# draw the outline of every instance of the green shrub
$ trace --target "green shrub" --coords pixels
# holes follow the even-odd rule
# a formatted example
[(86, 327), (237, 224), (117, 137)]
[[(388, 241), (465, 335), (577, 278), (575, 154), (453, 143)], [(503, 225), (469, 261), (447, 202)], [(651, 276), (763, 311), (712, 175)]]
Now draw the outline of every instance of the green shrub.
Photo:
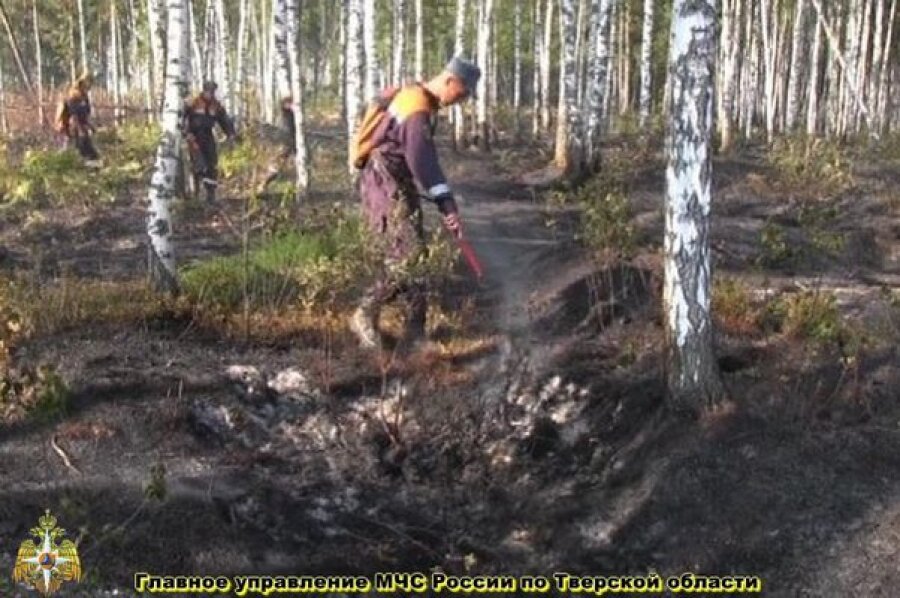
[(852, 169), (850, 159), (836, 141), (802, 136), (785, 136), (776, 140), (767, 155), (776, 177), (776, 183), (786, 190), (797, 195), (819, 198), (833, 197), (845, 191), (852, 183)]
[(714, 284), (712, 298), (712, 312), (719, 326), (728, 333), (735, 334), (751, 334), (758, 331), (760, 318), (759, 311), (753, 303), (748, 287), (737, 279), (717, 279)]
[(789, 243), (784, 228), (770, 220), (765, 223), (760, 232), (760, 249), (756, 259), (757, 265), (768, 267), (781, 267), (793, 263), (798, 256), (798, 250)]
[(775, 329), (791, 337), (810, 340), (821, 345), (837, 344), (846, 336), (846, 330), (837, 307), (836, 298), (833, 294), (814, 291), (799, 292), (782, 295), (770, 303), (768, 307), (769, 322), (774, 325)]
[(608, 193), (604, 196), (582, 198), (583, 214), (581, 228), (575, 237), (583, 242), (602, 259), (612, 255), (618, 257), (630, 257), (635, 247), (635, 232), (631, 221), (631, 211), (627, 197), (620, 193)]
[(245, 300), (255, 307), (275, 308), (301, 301), (311, 304), (328, 297), (334, 298), (346, 293), (357, 279), (364, 276), (371, 264), (369, 245), (366, 240), (367, 231), (361, 219), (336, 209), (326, 214), (312, 215), (307, 226), (299, 230), (271, 233), (241, 254), (215, 258), (182, 268), (182, 281), (187, 294), (199, 303), (230, 309), (243, 305)]

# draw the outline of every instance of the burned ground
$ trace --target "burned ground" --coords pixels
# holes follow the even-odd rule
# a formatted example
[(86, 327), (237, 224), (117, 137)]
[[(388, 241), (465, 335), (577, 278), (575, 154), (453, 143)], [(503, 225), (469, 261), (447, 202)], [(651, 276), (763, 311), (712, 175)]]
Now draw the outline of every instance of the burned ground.
[[(449, 334), (437, 327), (438, 350), (385, 363), (359, 352), (341, 327), (326, 341), (315, 335), (241, 340), (184, 311), (130, 322), (98, 322), (28, 339), (12, 355), (16, 366), (52, 362), (72, 390), (66, 417), (0, 424), (0, 562), (12, 563), (13, 551), (44, 508), (51, 508), (80, 546), (88, 580), (68, 596), (129, 587), (133, 573), (353, 573), (440, 568), (455, 573), (550, 574), (558, 569), (576, 573), (743, 573), (763, 576), (767, 595), (890, 595), (896, 578), (900, 449), (897, 337), (898, 219), (890, 162), (859, 171), (854, 187), (814, 208), (833, 207), (837, 216), (810, 221), (797, 217), (800, 200), (769, 184), (769, 167), (751, 153), (717, 161), (713, 239), (716, 275), (741, 281), (755, 305), (788, 289), (832, 292), (841, 314), (868, 330), (869, 342), (851, 353), (767, 328), (764, 312), (747, 327), (723, 321), (716, 343), (730, 401), (718, 412), (690, 422), (667, 412), (664, 396), (660, 308), (663, 171), (657, 167), (635, 168), (628, 186), (639, 250), (625, 263), (599, 264), (570, 237), (580, 218), (571, 208), (550, 209), (518, 181), (536, 154), (521, 148), (454, 158), (448, 173), (460, 192), (465, 224), (488, 273), (484, 285), (475, 285), (462, 267), (439, 291), (446, 312), (465, 314), (468, 348), (451, 350)], [(5, 268), (49, 279), (63, 274), (114, 280), (141, 279), (146, 257), (138, 196), (128, 203), (83, 214), (50, 213), (38, 227), (4, 226)], [(183, 210), (177, 241), (181, 260), (238, 250), (239, 242), (213, 210)], [(848, 242), (828, 253), (815, 243), (838, 231)], [(765, 226), (785, 244), (760, 242)], [(225, 212), (237, 221), (238, 201)]]

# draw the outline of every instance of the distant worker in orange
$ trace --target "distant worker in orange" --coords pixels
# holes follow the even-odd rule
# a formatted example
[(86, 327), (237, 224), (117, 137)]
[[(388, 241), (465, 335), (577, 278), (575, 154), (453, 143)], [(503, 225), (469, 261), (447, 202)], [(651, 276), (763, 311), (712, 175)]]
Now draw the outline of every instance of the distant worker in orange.
[(74, 83), (60, 103), (56, 114), (55, 127), (58, 133), (66, 136), (68, 146), (75, 148), (86, 161), (89, 166), (98, 166), (100, 157), (92, 141), (92, 134), (96, 131), (90, 121), (91, 106), (88, 94), (93, 83), (93, 76), (89, 73), (83, 73)]

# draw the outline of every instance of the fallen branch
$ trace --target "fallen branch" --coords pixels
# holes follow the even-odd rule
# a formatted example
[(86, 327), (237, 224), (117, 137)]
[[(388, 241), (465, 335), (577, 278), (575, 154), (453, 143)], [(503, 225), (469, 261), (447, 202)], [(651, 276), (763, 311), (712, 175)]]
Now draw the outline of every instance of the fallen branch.
[(51, 446), (56, 453), (62, 460), (65, 466), (72, 471), (81, 477), (82, 473), (78, 468), (76, 468), (73, 464), (71, 460), (65, 451), (61, 448), (57, 442), (57, 438), (55, 434), (51, 439)]

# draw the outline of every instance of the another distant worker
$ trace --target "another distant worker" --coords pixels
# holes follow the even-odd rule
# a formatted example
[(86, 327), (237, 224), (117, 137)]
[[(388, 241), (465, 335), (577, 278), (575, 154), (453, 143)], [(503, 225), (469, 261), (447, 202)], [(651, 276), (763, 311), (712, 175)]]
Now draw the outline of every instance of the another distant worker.
[(217, 146), (213, 131), (217, 123), (231, 141), (236, 140), (236, 133), (232, 122), (225, 109), (215, 96), (218, 84), (208, 80), (204, 85), (201, 93), (185, 105), (182, 127), (189, 145), (196, 189), (198, 193), (201, 185), (205, 188), (207, 201), (213, 203), (216, 199), (216, 189), (218, 185), (218, 157)]
[(269, 165), (267, 177), (260, 186), (259, 193), (264, 193), (270, 183), (271, 184), (287, 166), (290, 160), (296, 156), (296, 126), (293, 108), (293, 100), (290, 96), (282, 98), (281, 104), (283, 149)]
[(80, 155), (85, 159), (88, 166), (96, 167), (100, 165), (100, 157), (92, 141), (92, 136), (96, 128), (90, 123), (91, 109), (90, 99), (88, 94), (93, 83), (93, 76), (89, 73), (85, 73), (76, 80), (60, 103), (57, 111), (55, 124), (57, 132), (66, 136), (68, 146), (77, 149)]

